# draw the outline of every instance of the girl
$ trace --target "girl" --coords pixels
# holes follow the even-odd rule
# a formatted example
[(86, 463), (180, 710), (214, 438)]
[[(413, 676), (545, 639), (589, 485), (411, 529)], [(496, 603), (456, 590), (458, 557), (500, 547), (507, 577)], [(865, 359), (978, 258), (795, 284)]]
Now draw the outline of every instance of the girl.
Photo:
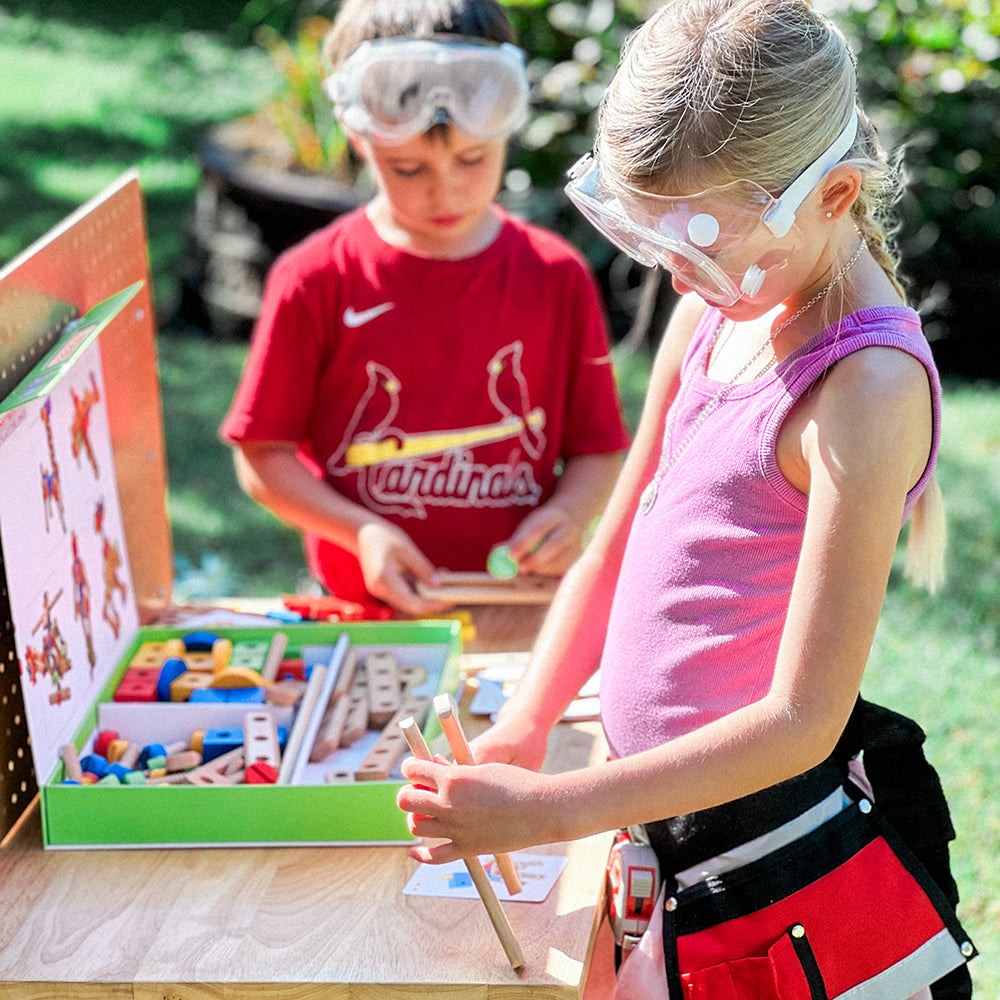
[[(792, 873), (788, 851), (806, 855), (817, 879), (833, 865), (815, 842), (873, 812), (906, 835), (949, 898), (929, 889), (949, 921), (957, 898), (948, 868), (947, 842), (953, 834), (935, 776), (921, 756), (919, 726), (858, 699), (901, 524), (912, 516), (910, 539), (919, 577), (936, 584), (942, 562), (942, 516), (933, 473), (940, 424), (938, 378), (916, 314), (906, 306), (875, 210), (887, 167), (870, 123), (857, 105), (854, 60), (841, 35), (803, 0), (671, 0), (632, 37), (602, 107), (595, 152), (574, 168), (568, 194), (596, 225), (634, 258), (669, 269), (682, 296), (659, 350), (635, 444), (592, 545), (564, 581), (537, 642), (530, 668), (493, 728), (473, 744), (478, 768), (409, 760), (399, 800), (414, 834), (447, 842), (413, 848), (415, 858), (432, 863), (640, 825), (660, 860), (665, 902), (619, 976), (618, 996), (724, 997), (835, 996), (869, 977), (868, 941), (905, 938), (918, 904), (892, 902), (880, 871), (854, 876), (845, 918), (823, 920), (849, 937), (795, 967), (808, 992), (783, 992), (780, 957), (828, 930), (794, 916), (785, 938), (748, 943), (720, 919), (715, 951), (692, 968), (684, 900), (711, 898), (726, 907), (732, 878)], [(602, 718), (612, 757), (605, 765), (560, 775), (538, 775), (550, 729), (584, 681), (600, 665)], [(975, 950), (954, 922), (946, 956), (895, 959), (864, 996), (901, 1000), (935, 982), (934, 997), (971, 995), (965, 961)], [(845, 906), (845, 896), (823, 900), (819, 911), (833, 915)]]

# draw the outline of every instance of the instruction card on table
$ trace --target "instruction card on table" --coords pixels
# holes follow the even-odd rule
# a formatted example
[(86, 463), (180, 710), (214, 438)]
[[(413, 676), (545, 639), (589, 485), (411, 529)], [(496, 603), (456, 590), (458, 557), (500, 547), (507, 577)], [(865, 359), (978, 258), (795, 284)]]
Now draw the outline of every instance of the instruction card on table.
[[(523, 890), (515, 896), (507, 891), (501, 874), (493, 858), (485, 854), (480, 858), (499, 899), (503, 901), (526, 902), (544, 902), (567, 863), (567, 857), (552, 855), (534, 855), (516, 853), (512, 856)], [(463, 861), (440, 865), (421, 864), (403, 890), (405, 895), (448, 898), (478, 899), (478, 892)]]

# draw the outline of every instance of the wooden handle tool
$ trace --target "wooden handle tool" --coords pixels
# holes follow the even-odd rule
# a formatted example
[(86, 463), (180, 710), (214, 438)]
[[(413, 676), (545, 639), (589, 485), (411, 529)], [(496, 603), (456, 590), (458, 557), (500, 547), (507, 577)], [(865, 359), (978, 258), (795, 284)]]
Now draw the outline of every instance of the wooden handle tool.
[[(492, 885), (478, 857), (463, 857), (463, 861), (485, 907), (512, 969), (517, 970), (524, 965), (523, 955)], [(415, 720), (411, 717), (400, 721), (400, 727), (414, 756), (424, 760), (433, 760), (432, 755)]]
[[(450, 747), (456, 763), (463, 765), (470, 765), (476, 763), (460, 722), (457, 707), (451, 695), (445, 691), (434, 698), (434, 707)], [(522, 885), (513, 860), (509, 854), (504, 853), (493, 856), (501, 874), (506, 888), (512, 896), (522, 891)]]

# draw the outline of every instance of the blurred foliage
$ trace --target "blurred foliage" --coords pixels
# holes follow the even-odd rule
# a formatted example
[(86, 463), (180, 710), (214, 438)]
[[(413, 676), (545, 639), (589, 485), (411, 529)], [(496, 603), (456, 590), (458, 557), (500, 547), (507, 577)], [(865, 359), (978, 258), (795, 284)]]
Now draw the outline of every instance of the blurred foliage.
[(352, 170), (347, 139), (335, 120), (331, 103), (321, 88), (325, 74), (321, 56), (322, 41), (331, 27), (330, 19), (314, 13), (298, 22), (291, 42), (274, 27), (266, 23), (259, 25), (254, 34), (256, 41), (266, 49), (282, 81), (282, 87), (260, 112), (284, 137), (289, 145), (292, 162), (309, 171), (327, 170), (342, 179), (349, 176)]
[[(843, 28), (858, 55), (861, 96), (890, 150), (898, 150), (906, 188), (899, 206), (900, 221), (896, 239), (912, 302), (920, 309), (941, 368), (955, 373), (1000, 378), (1000, 367), (989, 339), (981, 334), (1000, 311), (1000, 285), (996, 273), (1000, 244), (1000, 0), (817, 0), (817, 6)], [(570, 206), (562, 193), (565, 171), (592, 143), (597, 105), (617, 65), (623, 40), (657, 4), (648, 0), (503, 0), (528, 62), (533, 112), (529, 123), (513, 141), (501, 202), (518, 214), (559, 231), (588, 255), (611, 299), (612, 321), (619, 301), (618, 333), (635, 309), (641, 270), (621, 258)], [(322, 0), (250, 0), (233, 26), (266, 23), (267, 40), (294, 35), (298, 24), (311, 24), (318, 11), (331, 16), (338, 4)]]
[(940, 365), (950, 372), (1000, 378), (1000, 365), (989, 333), (1000, 310), (1000, 283), (997, 272), (1000, 248), (1000, 1), (986, 0), (839, 0), (829, 12), (848, 34), (858, 55), (861, 96), (891, 146), (902, 147), (902, 168), (908, 187), (900, 205), (902, 224), (897, 238), (904, 269)]

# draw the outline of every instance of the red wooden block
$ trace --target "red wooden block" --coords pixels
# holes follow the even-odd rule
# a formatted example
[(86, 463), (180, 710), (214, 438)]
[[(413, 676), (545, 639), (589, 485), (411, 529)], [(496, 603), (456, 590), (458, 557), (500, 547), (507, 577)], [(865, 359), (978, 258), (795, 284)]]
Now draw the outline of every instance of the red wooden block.
[(281, 661), (277, 669), (276, 678), (279, 680), (291, 679), (296, 680), (306, 680), (306, 672), (304, 660), (295, 658), (288, 658)]
[(114, 694), (113, 700), (119, 702), (154, 702), (158, 700), (157, 689), (160, 670), (156, 668), (129, 668), (125, 673)]
[(276, 784), (278, 776), (278, 770), (272, 765), (262, 761), (258, 761), (249, 765), (246, 769), (244, 779), (245, 783), (250, 784)]
[(95, 739), (93, 749), (95, 754), (108, 759), (108, 748), (111, 743), (119, 739), (119, 733), (109, 730), (100, 731)]

